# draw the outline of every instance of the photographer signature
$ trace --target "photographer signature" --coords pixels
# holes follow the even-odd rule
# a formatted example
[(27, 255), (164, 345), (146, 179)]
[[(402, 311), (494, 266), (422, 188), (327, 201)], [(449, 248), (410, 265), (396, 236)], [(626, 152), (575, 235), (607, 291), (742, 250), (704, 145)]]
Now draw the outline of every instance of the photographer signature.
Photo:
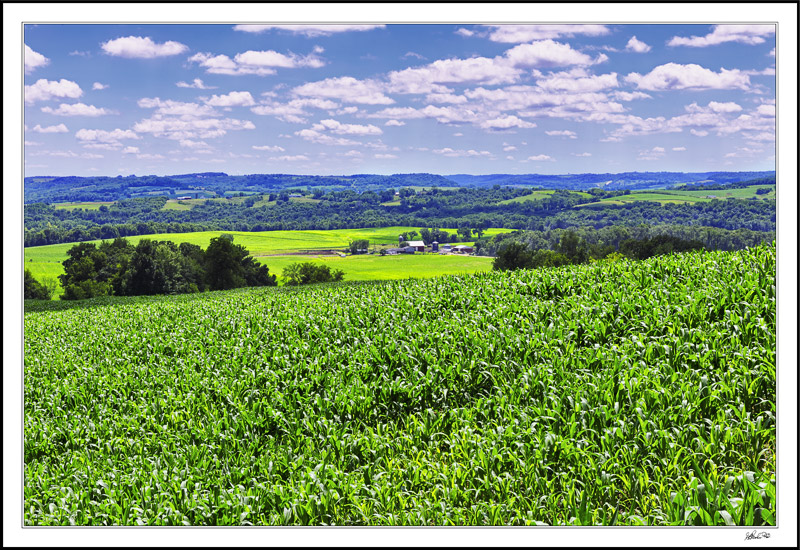
[(767, 532), (761, 531), (763, 532), (757, 533), (755, 529), (751, 532), (747, 532), (745, 535), (745, 540), (750, 540), (766, 538), (770, 538), (770, 534)]

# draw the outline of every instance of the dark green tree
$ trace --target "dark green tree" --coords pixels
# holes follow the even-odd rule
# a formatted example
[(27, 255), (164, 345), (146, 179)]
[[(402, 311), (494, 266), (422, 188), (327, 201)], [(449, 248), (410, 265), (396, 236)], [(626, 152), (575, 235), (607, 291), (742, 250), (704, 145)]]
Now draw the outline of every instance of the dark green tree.
[(493, 270), (511, 270), (531, 268), (533, 256), (527, 246), (519, 242), (511, 241), (501, 246), (497, 253), (497, 255), (493, 262)]
[(48, 300), (52, 297), (50, 291), (41, 283), (35, 279), (29, 269), (24, 269), (24, 299), (33, 299)]

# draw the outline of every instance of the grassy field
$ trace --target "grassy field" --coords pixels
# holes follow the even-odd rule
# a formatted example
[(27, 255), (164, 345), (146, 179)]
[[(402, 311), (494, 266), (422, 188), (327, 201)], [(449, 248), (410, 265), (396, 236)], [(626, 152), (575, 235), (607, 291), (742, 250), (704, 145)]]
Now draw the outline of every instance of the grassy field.
[(94, 210), (99, 210), (100, 207), (104, 205), (107, 206), (114, 204), (114, 201), (98, 201), (94, 202), (76, 202), (54, 203), (53, 205), (56, 209), (71, 210), (79, 209)]
[[(661, 204), (679, 204), (703, 202), (708, 202), (715, 199), (723, 200), (731, 198), (748, 199), (755, 197), (762, 199), (775, 199), (775, 185), (761, 185), (742, 188), (700, 191), (696, 190), (687, 191), (681, 190), (662, 190), (633, 192), (628, 195), (621, 195), (586, 204), (579, 205), (575, 208), (596, 205), (619, 205), (636, 202), (647, 201), (659, 202)], [(772, 192), (762, 195), (756, 195), (756, 189), (767, 188)], [(711, 196), (716, 198), (709, 198)]]
[(747, 526), (776, 525), (776, 343), (775, 248), (763, 246), (736, 252), (703, 252), (557, 268), (397, 281), (251, 289), (190, 295), (27, 303), (24, 318), (24, 525), (570, 525)]
[[(553, 194), (555, 190), (536, 190), (526, 195), (501, 201), (497, 204), (504, 204), (521, 203), (530, 200), (537, 200), (546, 198)], [(589, 193), (574, 191), (570, 191), (570, 193), (579, 195), (585, 197), (592, 197)]]
[[(133, 236), (126, 238), (135, 246), (141, 239), (166, 240), (178, 243), (187, 242), (206, 248), (212, 238), (224, 234), (234, 235), (234, 243), (242, 245), (261, 262), (267, 265), (272, 273), (280, 276), (283, 267), (291, 263), (310, 260), (332, 262), (331, 266), (344, 270), (346, 280), (396, 279), (415, 276), (426, 277), (450, 273), (469, 273), (491, 268), (487, 258), (431, 255), (408, 255), (393, 257), (380, 257), (376, 255), (358, 256), (344, 259), (330, 256), (320, 257), (302, 255), (274, 256), (308, 250), (346, 249), (350, 240), (368, 239), (371, 245), (382, 244), (397, 244), (399, 234), (420, 228), (396, 227), (330, 230), (250, 232), (218, 231)], [(60, 244), (25, 248), (25, 265), (38, 281), (43, 277), (55, 277), (63, 273), (62, 263), (67, 257), (67, 252), (75, 243)], [(493, 228), (486, 230), (485, 235), (490, 236), (510, 230)], [(102, 241), (90, 241), (98, 244)]]

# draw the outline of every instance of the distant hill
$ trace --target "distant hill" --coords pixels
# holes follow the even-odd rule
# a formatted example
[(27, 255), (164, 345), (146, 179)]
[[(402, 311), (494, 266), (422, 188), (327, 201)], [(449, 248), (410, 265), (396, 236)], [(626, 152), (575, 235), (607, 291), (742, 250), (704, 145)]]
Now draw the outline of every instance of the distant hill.
[(333, 176), (270, 174), (229, 175), (223, 172), (206, 172), (160, 176), (154, 175), (136, 176), (50, 177), (46, 176), (28, 177), (24, 179), (24, 194), (26, 203), (113, 201), (129, 198), (151, 196), (165, 196), (171, 198), (181, 196), (204, 197), (278, 192), (284, 190), (310, 191), (318, 189), (324, 192), (338, 190), (369, 191), (398, 190), (404, 187), (474, 187), (509, 186), (538, 187), (551, 189), (584, 190), (593, 188), (614, 189), (645, 189), (666, 188), (678, 185), (725, 185), (758, 178), (774, 177), (775, 171), (767, 172), (706, 172), (702, 173), (656, 172), (595, 173), (555, 175), (525, 174), (502, 174), (480, 175), (457, 174), (445, 176), (427, 173), (415, 173), (384, 175), (360, 174)]
[(761, 172), (640, 172), (571, 174), (553, 175), (525, 174), (500, 174), (480, 175), (458, 174), (444, 176), (462, 186), (479, 187), (498, 185), (505, 186), (539, 186), (544, 188), (581, 190), (596, 187), (611, 189), (627, 188), (636, 189), (663, 188), (681, 184), (729, 184), (759, 178), (775, 176), (775, 171), (765, 171)]

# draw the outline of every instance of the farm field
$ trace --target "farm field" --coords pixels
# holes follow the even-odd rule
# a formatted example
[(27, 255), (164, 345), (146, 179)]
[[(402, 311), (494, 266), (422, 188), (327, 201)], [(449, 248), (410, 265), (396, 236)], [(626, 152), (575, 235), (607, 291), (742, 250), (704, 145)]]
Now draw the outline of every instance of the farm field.
[(42, 525), (775, 525), (775, 476), (775, 248), (762, 246), (735, 252), (703, 252), (539, 270), (291, 288), (256, 288), (190, 295), (32, 303), (24, 314), (24, 524)]
[[(531, 192), (530, 194), (501, 201), (496, 204), (506, 204), (521, 203), (530, 200), (537, 200), (549, 197), (554, 193), (554, 190), (550, 189), (546, 190), (536, 190)], [(576, 191), (570, 191), (570, 193), (579, 195), (585, 197), (589, 197), (592, 196), (588, 193)]]
[[(235, 244), (243, 245), (255, 257), (270, 268), (270, 272), (280, 276), (283, 267), (291, 263), (305, 261), (319, 257), (303, 255), (273, 256), (279, 254), (289, 254), (307, 250), (345, 249), (350, 239), (369, 239), (370, 244), (394, 244), (401, 233), (420, 228), (397, 227), (329, 230), (248, 232), (218, 231), (146, 235), (126, 237), (134, 246), (142, 239), (165, 240), (195, 244), (205, 248), (212, 238), (224, 233), (233, 235)], [(491, 259), (476, 257), (443, 256), (428, 254), (398, 257), (358, 256), (346, 259), (326, 256), (319, 261), (336, 262), (332, 267), (344, 269), (346, 280), (394, 279), (420, 276), (432, 276), (450, 273), (473, 272), (491, 268)], [(55, 277), (63, 273), (62, 263), (67, 257), (67, 252), (75, 243), (60, 244), (25, 248), (24, 264), (38, 281), (43, 277)], [(498, 228), (491, 228), (484, 231), (487, 236), (510, 231)]]
[(97, 210), (103, 205), (108, 206), (114, 204), (114, 201), (98, 201), (94, 202), (71, 202), (57, 203), (53, 204), (55, 209), (72, 210), (76, 209)]
[[(755, 197), (762, 199), (775, 199), (775, 185), (761, 185), (742, 188), (698, 191), (670, 190), (643, 191), (607, 198), (594, 202), (575, 206), (576, 208), (595, 205), (620, 205), (633, 202), (648, 201), (658, 202), (662, 204), (678, 204), (702, 202), (708, 202), (717, 199), (722, 200), (732, 198), (747, 199)], [(772, 192), (762, 195), (756, 195), (756, 189), (767, 188)]]

